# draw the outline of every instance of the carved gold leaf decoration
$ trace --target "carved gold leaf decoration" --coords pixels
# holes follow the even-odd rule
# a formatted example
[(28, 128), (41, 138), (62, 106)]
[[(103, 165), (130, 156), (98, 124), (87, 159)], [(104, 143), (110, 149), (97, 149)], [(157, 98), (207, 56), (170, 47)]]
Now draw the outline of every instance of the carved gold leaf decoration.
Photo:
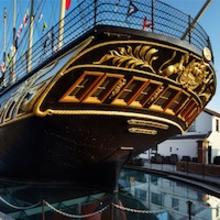
[(177, 81), (184, 87), (186, 87), (192, 90), (194, 90), (199, 86), (202, 84), (206, 84), (207, 78), (210, 72), (207, 70), (208, 64), (207, 64), (204, 62), (203, 61), (199, 62), (194, 59), (189, 63), (187, 64), (180, 75), (178, 76)]
[(154, 61), (158, 59), (158, 56), (154, 55), (159, 51), (157, 49), (150, 47), (152, 46), (143, 45), (139, 45), (134, 48), (134, 49), (130, 46), (117, 48), (117, 50), (110, 50), (108, 54), (104, 55), (99, 61), (93, 63), (96, 64), (102, 64), (106, 62), (111, 61), (114, 66), (120, 67), (124, 66), (124, 67), (132, 69), (139, 68), (145, 68), (149, 69), (154, 73), (156, 72), (155, 71), (152, 65)]
[(172, 62), (176, 56), (176, 52), (174, 52), (171, 58), (162, 64), (159, 69), (159, 73), (165, 77), (169, 77), (170, 78), (176, 75), (175, 80), (185, 88), (187, 88), (190, 90), (196, 90), (196, 89), (201, 87), (201, 90), (204, 90), (204, 88), (212, 76), (213, 75), (209, 68), (209, 64), (205, 62), (202, 60), (199, 61), (195, 59), (190, 60), (190, 56), (188, 53), (181, 56), (179, 62), (173, 64)]

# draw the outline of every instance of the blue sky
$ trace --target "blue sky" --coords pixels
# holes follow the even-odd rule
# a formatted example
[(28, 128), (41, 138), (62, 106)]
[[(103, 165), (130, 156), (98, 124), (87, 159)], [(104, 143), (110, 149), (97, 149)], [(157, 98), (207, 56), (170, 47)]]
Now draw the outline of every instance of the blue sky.
[[(212, 0), (212, 2), (209, 6), (205, 13), (199, 21), (199, 22), (207, 32), (210, 37), (214, 53), (215, 60), (215, 64), (214, 64), (216, 71), (218, 81), (220, 84), (220, 41), (220, 30), (219, 26), (220, 18), (220, 0)], [(203, 4), (204, 4), (205, 0), (162, 0), (165, 2), (173, 6), (190, 15), (195, 16)], [(44, 19), (47, 23), (49, 27), (58, 20), (53, 19), (59, 14), (59, 4), (60, 0), (39, 0), (35, 0), (36, 7), (41, 1), (43, 2), (43, 8), (42, 12), (44, 16)], [(21, 22), (26, 10), (30, 4), (30, 0), (17, 0), (17, 10), (18, 14), (17, 19), (17, 29)], [(8, 12), (8, 17), (12, 18), (12, 4), (13, 0), (0, 0), (0, 23), (2, 26), (3, 14), (3, 8), (7, 6)], [(216, 93), (214, 97), (208, 105), (207, 107), (213, 110), (220, 112), (220, 86), (218, 86)], [(42, 35), (42, 22), (37, 22), (35, 28), (37, 34), (37, 38)], [(10, 48), (11, 41), (12, 31), (8, 29), (8, 37), (7, 47)], [(72, 0), (71, 8), (77, 4), (82, 0)], [(0, 48), (2, 48), (2, 29), (0, 26)], [(11, 27), (12, 19), (8, 21), (8, 26)], [(25, 29), (22, 30), (25, 31)]]

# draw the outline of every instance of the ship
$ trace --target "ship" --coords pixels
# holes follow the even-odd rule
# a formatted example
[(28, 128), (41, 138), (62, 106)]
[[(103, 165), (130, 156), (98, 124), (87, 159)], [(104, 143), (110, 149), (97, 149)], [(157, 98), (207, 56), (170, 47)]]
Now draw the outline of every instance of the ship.
[[(185, 131), (204, 108), (214, 95), (216, 87), (216, 78), (213, 63), (214, 58), (210, 41), (208, 35), (200, 25), (188, 15), (159, 0), (146, 1), (138, 0), (121, 1), (115, 0), (85, 0), (76, 6), (68, 13), (42, 37), (38, 40), (10, 66), (6, 69), (0, 94), (0, 175), (5, 177), (24, 179), (71, 179), (80, 183), (98, 184), (102, 186), (115, 188), (117, 182), (120, 169), (129, 159), (171, 137)], [(33, 25), (30, 18), (30, 32)]]

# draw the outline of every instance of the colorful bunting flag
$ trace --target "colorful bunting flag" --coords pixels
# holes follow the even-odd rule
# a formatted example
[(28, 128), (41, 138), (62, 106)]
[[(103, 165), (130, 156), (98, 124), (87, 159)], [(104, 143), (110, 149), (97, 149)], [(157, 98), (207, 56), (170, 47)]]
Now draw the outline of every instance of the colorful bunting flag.
[(152, 30), (153, 26), (153, 23), (150, 21), (148, 21), (146, 15), (143, 20), (142, 30), (143, 29), (144, 30), (148, 30), (146, 29), (151, 28)]
[(1, 73), (5, 73), (6, 71), (6, 66), (4, 62), (0, 64), (0, 71)]
[(65, 9), (68, 10), (69, 9), (71, 4), (71, 0), (66, 0)]
[(9, 53), (7, 53), (6, 57), (6, 61), (9, 66), (11, 62), (11, 54)]
[(23, 28), (23, 23), (21, 23), (17, 31), (17, 34), (16, 34), (18, 38), (20, 38)]
[(29, 12), (26, 12), (23, 19), (23, 25), (26, 26), (29, 18), (28, 13)]
[(130, 0), (128, 9), (127, 14), (127, 16), (130, 16), (138, 11), (138, 9), (134, 4), (132, 1), (133, 0)]

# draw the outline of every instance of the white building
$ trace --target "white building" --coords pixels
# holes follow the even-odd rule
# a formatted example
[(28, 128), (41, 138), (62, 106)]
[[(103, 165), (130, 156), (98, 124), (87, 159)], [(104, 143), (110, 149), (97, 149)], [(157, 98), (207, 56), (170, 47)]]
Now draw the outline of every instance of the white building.
[(191, 126), (187, 132), (182, 135), (178, 135), (165, 141), (157, 146), (157, 152), (163, 156), (169, 156), (172, 154), (177, 154), (180, 160), (183, 156), (190, 156), (190, 158), (195, 158), (198, 162), (203, 163), (213, 163), (214, 156), (220, 156), (220, 113), (218, 113), (208, 109), (205, 109), (197, 118)]
[(151, 159), (152, 153), (158, 153), (163, 156), (169, 156), (172, 154), (178, 154), (179, 161), (183, 156), (188, 156), (192, 159), (196, 160), (201, 163), (213, 163), (214, 157), (216, 156), (220, 156), (220, 113), (208, 109), (204, 109), (204, 110), (197, 118), (193, 123), (187, 132), (182, 135), (178, 135), (171, 138), (163, 142), (157, 146), (157, 150), (151, 149), (140, 155), (140, 157), (147, 159)]

